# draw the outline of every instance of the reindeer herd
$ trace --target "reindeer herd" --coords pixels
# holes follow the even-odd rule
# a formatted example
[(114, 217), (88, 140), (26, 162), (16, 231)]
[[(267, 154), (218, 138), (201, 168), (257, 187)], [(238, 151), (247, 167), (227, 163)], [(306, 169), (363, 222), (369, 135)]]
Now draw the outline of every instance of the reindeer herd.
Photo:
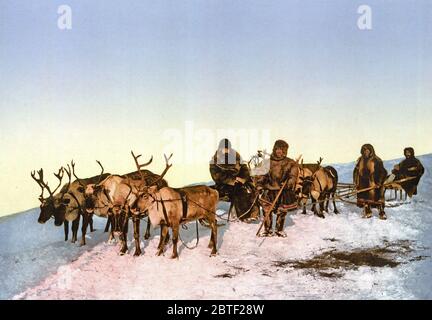
[[(69, 224), (72, 223), (72, 244), (77, 241), (79, 224), (82, 219), (80, 245), (86, 245), (85, 238), (88, 226), (93, 233), (93, 215), (107, 218), (105, 232), (109, 232), (109, 241), (118, 235), (120, 242), (120, 256), (128, 252), (127, 239), (129, 219), (133, 221), (133, 233), (135, 244), (134, 256), (141, 256), (140, 239), (140, 220), (147, 215), (149, 222), (144, 236), (147, 240), (150, 236), (150, 226), (160, 226), (161, 234), (156, 255), (162, 255), (169, 240), (169, 229), (171, 229), (173, 248), (171, 258), (178, 258), (177, 246), (180, 226), (192, 221), (197, 221), (212, 230), (208, 246), (212, 256), (217, 254), (217, 229), (216, 208), (219, 201), (219, 196), (217, 190), (205, 185), (197, 185), (180, 188), (169, 187), (164, 177), (172, 165), (168, 162), (172, 156), (165, 156), (166, 167), (163, 172), (159, 175), (143, 168), (151, 164), (153, 157), (143, 164), (138, 163), (141, 156), (131, 152), (137, 170), (123, 175), (105, 173), (102, 164), (98, 161), (101, 171), (99, 175), (84, 179), (77, 176), (73, 160), (66, 167), (62, 167), (54, 175), (58, 180), (58, 186), (52, 191), (44, 177), (43, 168), (30, 174), (41, 188), (39, 223), (44, 223), (53, 217), (55, 226), (64, 225), (65, 241), (68, 240)], [(296, 193), (299, 205), (303, 207), (302, 213), (306, 213), (306, 203), (309, 198), (313, 201), (312, 211), (322, 219), (328, 209), (330, 198), (333, 197), (334, 212), (338, 213), (334, 198), (338, 181), (337, 172), (333, 167), (321, 167), (322, 157), (317, 164), (300, 164)], [(58, 192), (66, 174), (68, 180)], [(49, 195), (44, 198), (44, 191)]]
[[(39, 223), (44, 223), (53, 217), (56, 227), (64, 223), (65, 241), (68, 241), (69, 223), (72, 223), (72, 243), (76, 242), (80, 220), (82, 216), (82, 236), (80, 245), (86, 245), (85, 237), (88, 227), (93, 231), (93, 214), (107, 218), (107, 224), (104, 231), (110, 231), (110, 240), (118, 233), (121, 245), (120, 254), (124, 254), (128, 251), (127, 240), (129, 217), (133, 221), (135, 248), (134, 256), (141, 255), (140, 240), (140, 219), (147, 215), (152, 226), (161, 226), (161, 235), (157, 255), (162, 254), (169, 239), (169, 227), (172, 231), (172, 239), (173, 247), (172, 258), (178, 257), (177, 244), (179, 237), (179, 229), (182, 224), (197, 220), (209, 227), (211, 231), (209, 246), (212, 255), (217, 254), (217, 236), (216, 207), (219, 200), (219, 196), (217, 191), (205, 185), (198, 185), (179, 188), (171, 188), (163, 178), (172, 165), (168, 163), (171, 157), (165, 156), (166, 166), (162, 174), (158, 175), (142, 168), (149, 165), (152, 161), (152, 157), (147, 163), (139, 164), (139, 156), (131, 153), (138, 171), (122, 175), (104, 173), (104, 169), (101, 163), (97, 161), (102, 170), (98, 176), (82, 179), (77, 176), (73, 161), (65, 167), (61, 167), (55, 177), (59, 180), (59, 184), (53, 191), (44, 180), (43, 169), (31, 173), (32, 178), (37, 182), (41, 189)], [(57, 193), (66, 174), (68, 182)], [(149, 239), (149, 223), (144, 238)], [(48, 196), (44, 197), (44, 190), (48, 191)], [(75, 179), (72, 183), (72, 175)]]

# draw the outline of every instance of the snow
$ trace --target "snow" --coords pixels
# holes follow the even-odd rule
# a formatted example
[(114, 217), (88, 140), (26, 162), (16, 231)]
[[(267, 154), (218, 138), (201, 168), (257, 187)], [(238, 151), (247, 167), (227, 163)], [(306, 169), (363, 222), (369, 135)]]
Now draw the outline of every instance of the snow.
[[(199, 226), (200, 241), (197, 249), (189, 250), (179, 243), (179, 260), (170, 259), (172, 246), (168, 246), (165, 256), (155, 256), (159, 238), (159, 229), (153, 230), (151, 240), (140, 242), (144, 253), (139, 257), (133, 257), (134, 246), (131, 230), (129, 234), (129, 255), (118, 256), (118, 244), (105, 243), (108, 235), (102, 232), (105, 223), (105, 219), (95, 218), (96, 232), (90, 234), (86, 246), (82, 247), (63, 241), (63, 228), (55, 227), (49, 222), (43, 226), (36, 222), (38, 213), (36, 209), (0, 219), (0, 299), (7, 299), (432, 299), (432, 264), (431, 260), (432, 234), (432, 201), (429, 197), (432, 185), (431, 171), (432, 155), (419, 156), (427, 171), (420, 182), (419, 195), (401, 206), (387, 209), (388, 221), (378, 220), (376, 210), (372, 219), (362, 219), (360, 209), (352, 205), (338, 202), (341, 214), (326, 213), (326, 219), (321, 219), (311, 214), (303, 215), (298, 211), (288, 216), (285, 224), (286, 238), (259, 238), (254, 236), (260, 224), (219, 221), (226, 224), (218, 232), (218, 255), (212, 258), (207, 247), (209, 239), (209, 229)], [(310, 269), (299, 269), (289, 265), (280, 265), (287, 261), (306, 260), (329, 250), (343, 250), (348, 251), (393, 245), (404, 242), (412, 252), (408, 254), (398, 251), (393, 256), (396, 261), (402, 263), (395, 267), (375, 267), (364, 265), (353, 268), (325, 270), (339, 273), (339, 277), (326, 277)], [(336, 165), (342, 182), (350, 182), (353, 163)], [(189, 224), (188, 230), (181, 230), (181, 238), (191, 246), (195, 244), (195, 224)], [(398, 160), (384, 162), (389, 170)], [(227, 203), (221, 203), (218, 214), (227, 209)], [(142, 234), (146, 222), (141, 222)]]

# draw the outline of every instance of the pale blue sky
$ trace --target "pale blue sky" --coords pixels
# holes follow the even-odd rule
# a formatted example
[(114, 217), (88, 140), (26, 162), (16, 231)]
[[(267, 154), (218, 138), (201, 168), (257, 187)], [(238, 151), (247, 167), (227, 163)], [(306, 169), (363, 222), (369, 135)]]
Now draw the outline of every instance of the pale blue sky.
[[(0, 1), (0, 142), (2, 149), (0, 157), (0, 174), (2, 180), (20, 172), (16, 188), (9, 192), (5, 202), (15, 200), (19, 191), (37, 192), (36, 184), (29, 179), (28, 170), (42, 166), (51, 171), (72, 158), (80, 160), (84, 175), (98, 171), (93, 159), (98, 158), (108, 163), (110, 172), (133, 169), (127, 152), (132, 148), (162, 159), (160, 149), (163, 132), (170, 128), (183, 128), (185, 121), (192, 121), (198, 126), (215, 130), (219, 128), (263, 128), (271, 130), (272, 139), (283, 138), (290, 142), (292, 156), (302, 153), (312, 162), (322, 155), (329, 163), (356, 159), (362, 142), (372, 142), (383, 159), (398, 157), (405, 145), (412, 145), (421, 153), (430, 152), (432, 87), (432, 1), (306, 1), (68, 1)], [(177, 173), (172, 169), (172, 180), (179, 185), (209, 179), (207, 165), (190, 167), (179, 165)], [(357, 28), (357, 9), (362, 3), (372, 7), (373, 30), (362, 31)], [(73, 30), (62, 31), (57, 28), (57, 6), (67, 4), (72, 8)]]

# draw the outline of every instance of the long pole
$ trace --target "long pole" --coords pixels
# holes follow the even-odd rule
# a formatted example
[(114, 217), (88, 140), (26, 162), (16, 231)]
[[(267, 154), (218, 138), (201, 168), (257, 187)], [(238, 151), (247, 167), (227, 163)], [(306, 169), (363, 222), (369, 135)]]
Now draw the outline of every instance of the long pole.
[(266, 218), (270, 213), (272, 211), (278, 200), (289, 179), (290, 178), (287, 178), (279, 190), (275, 198), (270, 207), (270, 210), (266, 210), (268, 211), (263, 213), (265, 213), (265, 216), (256, 234), (257, 237), (259, 234), (264, 224)]

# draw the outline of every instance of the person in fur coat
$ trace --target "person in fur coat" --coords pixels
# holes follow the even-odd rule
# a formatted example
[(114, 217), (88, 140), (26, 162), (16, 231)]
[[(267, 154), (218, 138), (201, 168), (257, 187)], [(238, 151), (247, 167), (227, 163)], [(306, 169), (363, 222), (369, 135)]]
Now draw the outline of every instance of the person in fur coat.
[(399, 180), (412, 177), (416, 177), (414, 179), (399, 183), (405, 191), (410, 198), (417, 193), (417, 186), (425, 170), (423, 166), (419, 160), (415, 156), (414, 150), (411, 146), (404, 149), (404, 155), (407, 158), (397, 165), (394, 166), (392, 173), (395, 174), (395, 179)]
[(372, 212), (371, 208), (377, 208), (379, 212), (379, 218), (384, 220), (387, 218), (384, 209), (385, 205), (384, 196), (384, 182), (387, 176), (387, 172), (383, 165), (383, 161), (375, 154), (375, 150), (371, 144), (364, 144), (361, 148), (361, 157), (358, 158), (353, 173), (353, 180), (357, 190), (369, 189), (357, 194), (357, 206), (363, 208), (364, 208), (364, 218), (372, 218)]
[[(281, 237), (286, 237), (284, 226), (286, 216), (288, 211), (295, 210), (297, 207), (295, 192), (295, 188), (299, 172), (299, 166), (297, 162), (287, 157), (287, 153), (289, 147), (288, 143), (283, 140), (277, 140), (274, 145), (270, 160), (269, 172), (261, 176), (257, 180), (257, 186), (263, 193), (260, 202), (264, 212), (264, 231), (261, 236), (273, 236), (272, 223), (272, 216), (274, 212), (277, 216), (275, 234)], [(276, 199), (278, 193), (285, 181), (287, 182), (273, 209), (270, 211), (272, 202)]]

